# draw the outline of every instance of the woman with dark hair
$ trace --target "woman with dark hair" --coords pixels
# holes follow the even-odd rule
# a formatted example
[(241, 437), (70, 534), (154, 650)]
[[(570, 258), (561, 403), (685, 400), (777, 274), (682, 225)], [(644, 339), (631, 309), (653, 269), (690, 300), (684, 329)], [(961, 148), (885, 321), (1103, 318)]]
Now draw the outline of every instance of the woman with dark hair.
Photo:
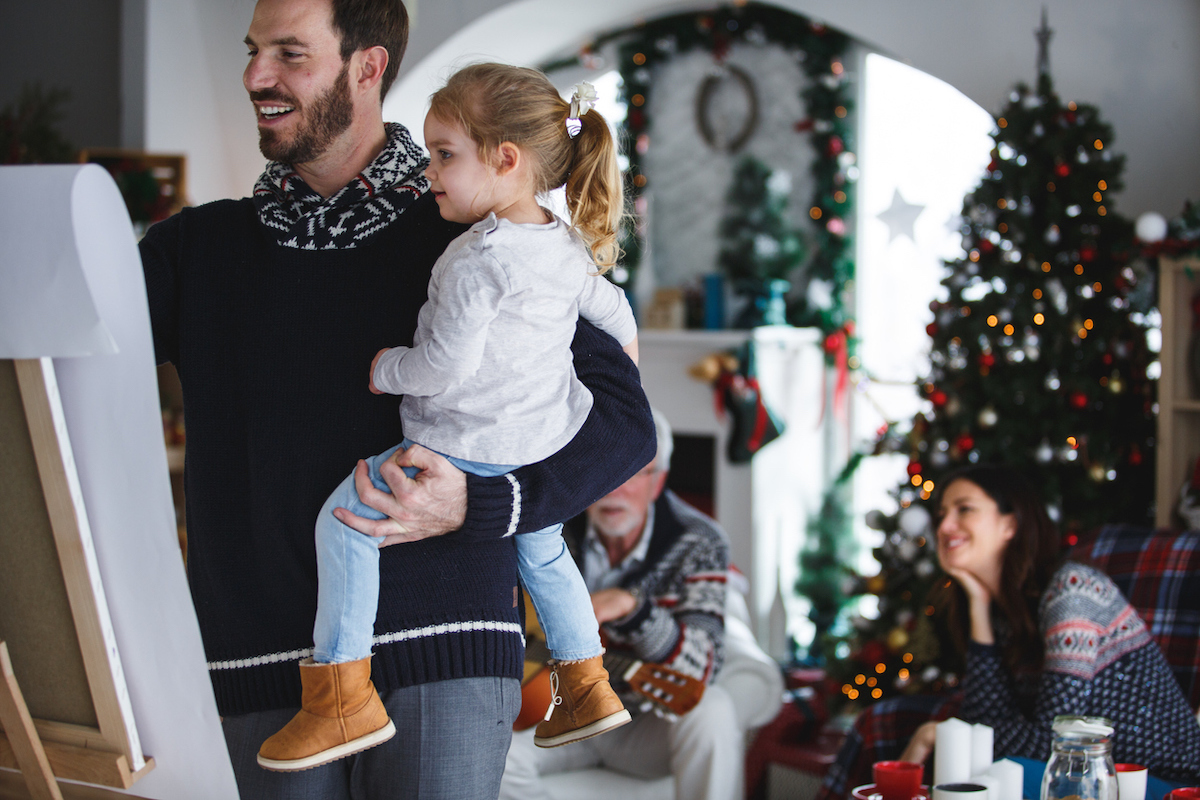
[[(1113, 754), (1116, 761), (1144, 764), (1152, 774), (1168, 781), (1200, 781), (1200, 727), (1163, 655), (1131, 605), (1102, 571), (1060, 555), (1059, 536), (1033, 484), (1014, 468), (978, 464), (956, 472), (942, 483), (936, 536), (938, 562), (948, 576), (933, 604), (944, 612), (966, 658), (960, 705), (952, 701), (932, 710), (934, 720), (952, 716), (994, 728), (994, 758), (1021, 757), (1044, 761), (1049, 757), (1054, 716), (1065, 714), (1100, 716), (1114, 721)], [(863, 745), (864, 739), (878, 743), (890, 737), (897, 748), (905, 743), (881, 723), (890, 710), (879, 710), (860, 722), (825, 780), (823, 797), (845, 795), (847, 779), (859, 777), (872, 760), (890, 757)], [(936, 720), (918, 726), (899, 758), (922, 764), (934, 750)], [(902, 700), (890, 713), (913, 713)]]

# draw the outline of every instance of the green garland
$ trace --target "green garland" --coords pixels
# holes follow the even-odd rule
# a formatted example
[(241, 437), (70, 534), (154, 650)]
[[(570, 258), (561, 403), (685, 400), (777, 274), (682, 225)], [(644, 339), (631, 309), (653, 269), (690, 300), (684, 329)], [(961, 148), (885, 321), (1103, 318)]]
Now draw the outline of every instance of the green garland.
[[(853, 106), (844, 57), (851, 40), (840, 32), (783, 9), (757, 3), (744, 3), (707, 10), (671, 15), (599, 36), (577, 55), (542, 66), (546, 72), (580, 65), (602, 46), (615, 41), (623, 86), (622, 97), (629, 109), (622, 134), (633, 146), (629, 148), (628, 191), (636, 213), (643, 206), (639, 201), (650, 180), (643, 169), (644, 154), (649, 145), (647, 103), (652, 91), (654, 68), (684, 52), (704, 48), (721, 62), (734, 42), (771, 43), (784, 47), (797, 59), (811, 83), (800, 92), (806, 108), (806, 118), (796, 123), (797, 133), (810, 135), (816, 155), (811, 168), (816, 186), (809, 215), (814, 223), (816, 246), (807, 270), (808, 278), (829, 284), (828, 304), (813, 308), (805, 297), (790, 302), (787, 321), (797, 326), (818, 327), (828, 335), (845, 330), (851, 319), (844, 292), (855, 276), (847, 220), (853, 209), (853, 180), (847, 173), (854, 164), (850, 116)], [(626, 229), (622, 242), (627, 276), (622, 284), (631, 285), (643, 251), (642, 230)]]

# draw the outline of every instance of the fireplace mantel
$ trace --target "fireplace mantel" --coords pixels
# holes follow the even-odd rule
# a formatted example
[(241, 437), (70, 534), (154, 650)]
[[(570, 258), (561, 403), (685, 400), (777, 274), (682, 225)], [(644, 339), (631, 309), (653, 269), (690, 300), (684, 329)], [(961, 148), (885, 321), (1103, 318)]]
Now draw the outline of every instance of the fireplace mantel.
[[(822, 495), (830, 480), (831, 414), (823, 402), (827, 387), (821, 332), (815, 329), (769, 326), (752, 330), (694, 331), (643, 330), (638, 334), (642, 380), (650, 402), (667, 416), (677, 436), (713, 438), (713, 514), (730, 536), (732, 561), (749, 580), (751, 613), (755, 635), (778, 659), (786, 656), (785, 625), (778, 595), (795, 611), (791, 588), (797, 574), (797, 560), (808, 518), (818, 510)], [(762, 449), (749, 464), (732, 464), (727, 459), (730, 420), (717, 418), (712, 387), (688, 375), (690, 367), (710, 354), (737, 349), (751, 338), (755, 341), (758, 377), (767, 406), (787, 425), (783, 435)]]

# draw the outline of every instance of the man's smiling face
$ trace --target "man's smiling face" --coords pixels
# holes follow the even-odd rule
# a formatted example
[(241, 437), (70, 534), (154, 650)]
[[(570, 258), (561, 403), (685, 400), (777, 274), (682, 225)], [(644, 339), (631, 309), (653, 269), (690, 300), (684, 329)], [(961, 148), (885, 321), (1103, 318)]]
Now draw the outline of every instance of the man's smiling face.
[(306, 163), (319, 157), (351, 126), (354, 111), (349, 82), (350, 61), (341, 59), (339, 37), (332, 27), (332, 11), (329, 0), (259, 0), (246, 39), (250, 59), (242, 79), (256, 110), (261, 152), (269, 159), (289, 164)]

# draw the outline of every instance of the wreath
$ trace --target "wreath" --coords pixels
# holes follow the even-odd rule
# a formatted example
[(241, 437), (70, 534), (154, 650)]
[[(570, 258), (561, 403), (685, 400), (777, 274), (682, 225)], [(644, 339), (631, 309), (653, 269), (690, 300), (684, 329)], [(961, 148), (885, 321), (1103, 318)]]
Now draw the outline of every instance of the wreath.
[[(689, 50), (705, 49), (734, 76), (733, 67), (723, 63), (732, 43), (743, 41), (756, 45), (773, 44), (788, 50), (810, 81), (800, 92), (806, 116), (794, 124), (797, 134), (809, 137), (816, 155), (810, 168), (815, 189), (808, 214), (814, 228), (815, 251), (807, 266), (807, 278), (824, 283), (829, 290), (822, 301), (795, 299), (788, 306), (788, 321), (793, 325), (818, 327), (827, 334), (842, 330), (850, 318), (844, 288), (854, 281), (853, 250), (845, 221), (853, 211), (853, 182), (854, 160), (850, 114), (853, 104), (844, 61), (850, 40), (845, 34), (785, 9), (749, 1), (729, 7), (666, 16), (599, 36), (572, 56), (541, 66), (546, 72), (592, 65), (600, 48), (615, 44), (622, 81), (622, 98), (630, 110), (623, 124), (622, 138), (630, 142), (627, 191), (637, 214), (643, 206), (639, 201), (650, 180), (643, 170), (643, 156), (649, 146), (647, 100), (653, 89), (653, 68)], [(643, 249), (643, 233), (635, 222), (623, 230), (623, 277), (613, 280), (626, 288), (633, 285)], [(698, 106), (704, 102), (702, 86)]]

